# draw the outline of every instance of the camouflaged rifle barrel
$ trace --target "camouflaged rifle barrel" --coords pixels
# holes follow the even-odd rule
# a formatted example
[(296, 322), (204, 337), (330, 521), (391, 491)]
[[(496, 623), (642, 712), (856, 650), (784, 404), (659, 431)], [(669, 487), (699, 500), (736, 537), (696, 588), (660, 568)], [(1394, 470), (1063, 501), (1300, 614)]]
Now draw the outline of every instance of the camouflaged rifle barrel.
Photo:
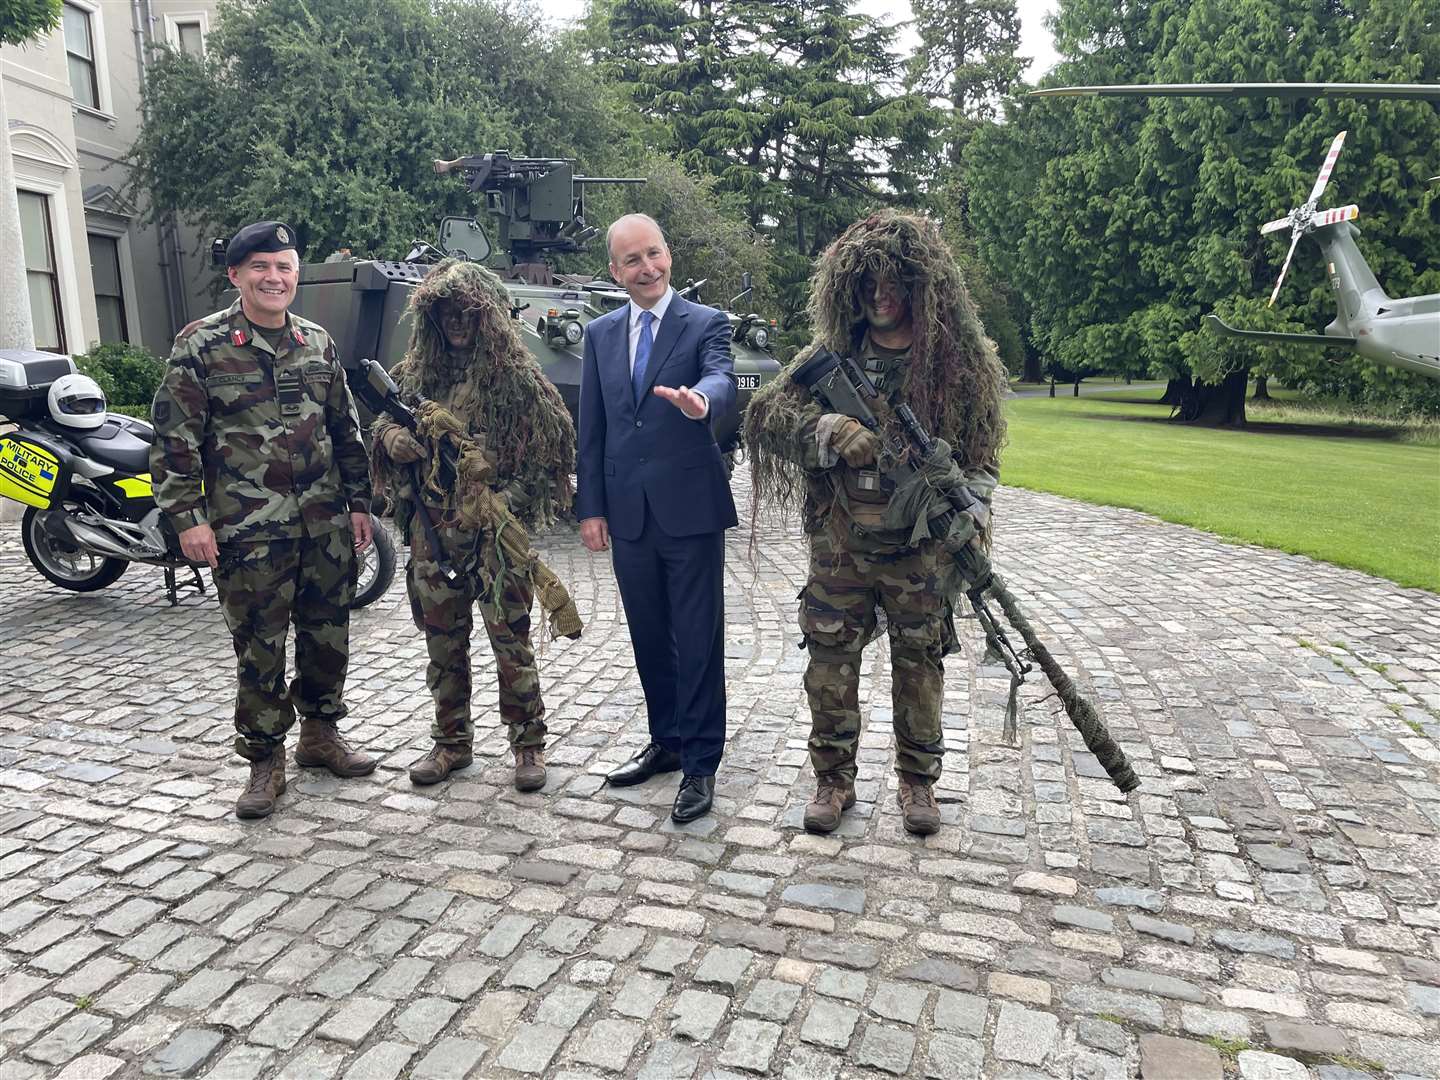
[(555, 636), (576, 639), (582, 635), (583, 623), (575, 604), (562, 582), (535, 551), (527, 531), (498, 494), (488, 489), (481, 496), (479, 516), (494, 532), (508, 565), (528, 566), (536, 597), (549, 617), (551, 631)]
[(1112, 737), (1092, 702), (1078, 691), (1077, 687), (1033, 629), (1016, 599), (982, 552), (968, 544), (955, 558), (967, 580), (974, 583), (968, 591), (973, 603), (985, 594), (993, 596), (999, 604), (1008, 622), (1021, 636), (1028, 652), (1043, 670), (1073, 725), (1080, 734), (1088, 750), (1094, 754), (1112, 781), (1123, 794), (1139, 788), (1139, 781), (1122, 750)]
[[(1012, 627), (1021, 635), (1029, 655), (1042, 667), (1074, 727), (1120, 791), (1127, 793), (1139, 787), (1139, 781), (1120, 747), (1113, 739), (1092, 702), (1079, 693), (1074, 683), (1035, 633), (1016, 600), (983, 552), (970, 542), (951, 552), (966, 580), (966, 591), (991, 647), (1004, 662), (1012, 678), (1006, 725), (1007, 738), (1014, 732), (1018, 688), (1029, 668), (1014, 650), (984, 604), (986, 594), (994, 596)], [(855, 418), (880, 437), (892, 464), (885, 472), (900, 487), (916, 470), (911, 454), (928, 460), (936, 445), (907, 405), (901, 404), (895, 411), (905, 434), (884, 430), (868, 401), (878, 399), (879, 393), (861, 366), (852, 359), (822, 349), (795, 370), (793, 377), (827, 409)], [(984, 513), (983, 503), (963, 484), (954, 489), (933, 488), (949, 505), (945, 512), (930, 518), (932, 536), (946, 536), (961, 513)]]

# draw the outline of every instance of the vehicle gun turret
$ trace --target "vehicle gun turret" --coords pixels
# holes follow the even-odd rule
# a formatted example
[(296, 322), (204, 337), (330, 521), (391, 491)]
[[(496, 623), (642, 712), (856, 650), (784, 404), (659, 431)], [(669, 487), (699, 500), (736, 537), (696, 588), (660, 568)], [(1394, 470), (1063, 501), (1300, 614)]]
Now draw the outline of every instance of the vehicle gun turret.
[(534, 284), (551, 284), (554, 276), (546, 260), (551, 255), (581, 251), (599, 231), (586, 220), (585, 187), (592, 184), (645, 184), (645, 178), (576, 176), (574, 159), (513, 157), (505, 150), (433, 162), (436, 173), (461, 172), (471, 191), (484, 196), (484, 210), (495, 219), (493, 245), (479, 221), (456, 218), (443, 219), (439, 247), (446, 255), (459, 251), (505, 276)]

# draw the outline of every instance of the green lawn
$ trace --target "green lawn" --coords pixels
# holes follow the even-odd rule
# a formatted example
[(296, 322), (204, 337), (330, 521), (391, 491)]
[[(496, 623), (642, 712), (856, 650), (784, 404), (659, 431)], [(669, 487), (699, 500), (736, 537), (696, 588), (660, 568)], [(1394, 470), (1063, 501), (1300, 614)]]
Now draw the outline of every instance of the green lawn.
[(1373, 429), (1287, 422), (1261, 423), (1242, 430), (1221, 430), (1168, 423), (1169, 407), (1143, 401), (1159, 393), (1118, 391), (1099, 397), (1015, 398), (1008, 402), (1009, 441), (1002, 460), (1002, 482), (1099, 504), (1128, 507), (1234, 539), (1309, 556), (1382, 576), (1402, 584), (1440, 592), (1440, 447), (1408, 443), (1376, 435)]

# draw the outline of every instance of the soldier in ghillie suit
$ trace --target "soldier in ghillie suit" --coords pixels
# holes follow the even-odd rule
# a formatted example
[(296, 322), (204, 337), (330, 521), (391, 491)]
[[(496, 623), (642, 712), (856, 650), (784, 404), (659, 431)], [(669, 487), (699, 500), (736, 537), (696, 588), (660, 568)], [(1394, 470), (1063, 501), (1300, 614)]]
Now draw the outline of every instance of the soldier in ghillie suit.
[[(433, 269), (409, 300), (414, 326), (407, 357), (391, 371), (405, 400), (419, 414), (420, 437), (384, 416), (373, 427), (372, 461), (380, 490), (392, 497), (396, 521), (412, 545), (407, 580), (413, 618), (425, 635), (429, 659), (426, 681), (436, 704), (432, 750), (409, 770), (412, 783), (433, 784), (473, 762), (470, 644), (473, 605), (478, 604), (496, 661), (500, 711), (515, 759), (514, 787), (528, 792), (544, 785), (544, 711), (531, 636), (531, 609), (535, 588), (533, 565), (514, 564), (484, 516), (482, 492), (496, 492), (526, 529), (545, 528), (571, 506), (575, 440), (573, 424), (561, 398), (519, 339), (505, 289), (491, 272), (473, 263), (446, 260)], [(442, 462), (439, 447), (446, 439), (458, 457), (457, 476)], [(433, 524), (442, 552), (433, 551), (416, 498)]]
[[(357, 553), (370, 543), (370, 479), (356, 412), (332, 341), (323, 328), (288, 312), (298, 281), (298, 254), (288, 225), (262, 221), (240, 230), (227, 246), (227, 272), (240, 297), (228, 309), (191, 323), (180, 332), (151, 409), (157, 437), (150, 458), (156, 501), (174, 523), (185, 556), (210, 565), (237, 656), (236, 751), (251, 763), (250, 780), (235, 809), (240, 818), (265, 817), (285, 788), (285, 737), (299, 710), (302, 727), (294, 758), (301, 766), (323, 766), (341, 777), (372, 773), (377, 762), (352, 750), (338, 734), (337, 723), (348, 713), (342, 699), (349, 652), (349, 607), (354, 595)], [(296, 677), (286, 689), (285, 643), (291, 619), (295, 623)]]
[(810, 570), (798, 617), (809, 660), (804, 680), (813, 719), (809, 747), (818, 789), (803, 821), (810, 832), (831, 832), (855, 800), (856, 756), (861, 724), (857, 691), (863, 649), (876, 634), (880, 609), (890, 638), (898, 800), (907, 831), (926, 835), (940, 828), (940, 812), (932, 787), (940, 776), (944, 746), (941, 722), (943, 657), (956, 648), (952, 609), (960, 583), (953, 559), (935, 539), (912, 542), (912, 531), (890, 505), (893, 486), (879, 468), (880, 440), (855, 419), (824, 412), (791, 374), (820, 348), (858, 358), (881, 395), (872, 405), (883, 425), (907, 402), (929, 432), (943, 439), (970, 488), (987, 503), (998, 480), (998, 453), (1005, 435), (1001, 404), (1006, 382), (992, 342), (986, 337), (957, 267), (935, 224), (922, 217), (886, 210), (855, 223), (822, 254), (813, 277), (809, 313), (817, 339), (751, 400), (743, 434), (751, 458), (756, 516), (767, 502), (792, 507), (803, 493), (803, 525), (810, 539)]

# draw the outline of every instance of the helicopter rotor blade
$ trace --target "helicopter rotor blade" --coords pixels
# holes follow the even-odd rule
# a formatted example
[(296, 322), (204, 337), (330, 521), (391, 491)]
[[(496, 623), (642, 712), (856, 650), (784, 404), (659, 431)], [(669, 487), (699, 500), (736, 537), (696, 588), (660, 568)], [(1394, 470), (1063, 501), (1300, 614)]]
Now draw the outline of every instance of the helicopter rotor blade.
[(1298, 227), (1294, 230), (1291, 244), (1267, 306), (1273, 306), (1278, 296), (1296, 247), (1302, 234), (1302, 229)]
[(1312, 225), (1317, 227), (1336, 223), (1336, 222), (1352, 220), (1360, 215), (1358, 205), (1352, 204), (1342, 207), (1333, 209), (1316, 214), (1312, 219)]
[(1348, 131), (1342, 130), (1334, 139), (1331, 144), (1307, 202), (1312, 207), (1325, 190)]
[(1259, 231), (1262, 236), (1270, 233), (1279, 231), (1293, 224), (1291, 217), (1287, 215), (1285, 218), (1277, 219), (1266, 223), (1261, 226)]

